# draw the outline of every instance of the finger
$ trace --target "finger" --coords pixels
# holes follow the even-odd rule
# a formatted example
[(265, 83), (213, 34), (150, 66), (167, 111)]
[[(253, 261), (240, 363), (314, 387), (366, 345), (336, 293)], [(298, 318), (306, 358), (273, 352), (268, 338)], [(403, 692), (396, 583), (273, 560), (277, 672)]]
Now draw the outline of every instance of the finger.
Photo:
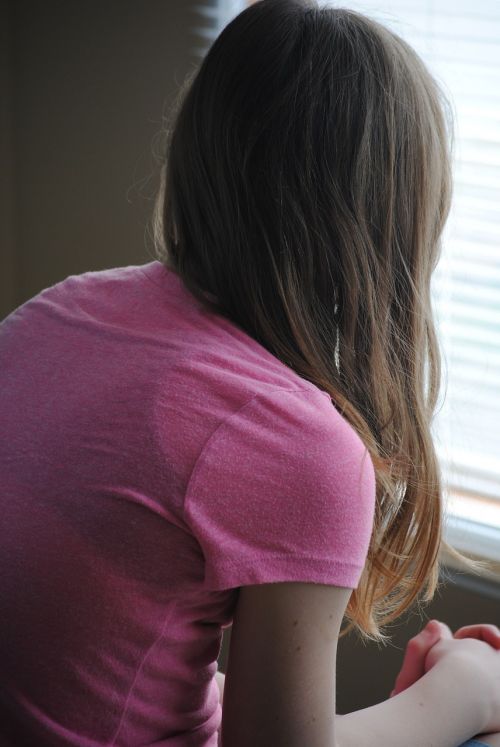
[(495, 648), (500, 650), (500, 630), (496, 625), (490, 624), (476, 624), (460, 627), (453, 635), (454, 638), (475, 638), (483, 641), (489, 644)]
[(472, 634), (476, 632), (481, 633), (484, 631), (489, 631), (496, 635), (500, 635), (500, 630), (497, 625), (491, 624), (473, 624), (471, 625), (463, 626), (456, 631), (455, 633), (461, 632), (465, 633)]
[(424, 667), (425, 658), (427, 653), (434, 644), (440, 639), (443, 632), (441, 627), (438, 621), (434, 620), (429, 622), (425, 628), (416, 636), (409, 641), (406, 647), (403, 663), (400, 671), (396, 679), (395, 687), (393, 692), (396, 694), (410, 686), (425, 674)]
[(416, 642), (407, 645), (402, 668), (396, 679), (395, 687), (391, 692), (389, 698), (412, 685), (421, 676), (426, 672), (421, 670), (425, 665), (426, 655), (433, 645), (443, 638), (452, 638), (453, 636), (451, 631), (447, 625), (437, 620), (433, 619), (428, 621), (424, 629), (416, 636), (410, 640)]
[(445, 638), (449, 639), (453, 638), (453, 634), (451, 630), (448, 625), (440, 621), (436, 621), (438, 622), (441, 629), (441, 638)]

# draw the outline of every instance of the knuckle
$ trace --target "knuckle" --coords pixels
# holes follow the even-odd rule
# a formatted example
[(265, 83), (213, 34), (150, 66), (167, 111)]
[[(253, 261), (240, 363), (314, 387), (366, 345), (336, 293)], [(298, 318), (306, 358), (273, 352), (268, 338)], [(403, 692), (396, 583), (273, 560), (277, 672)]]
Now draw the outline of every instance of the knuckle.
[(420, 643), (421, 643), (420, 639), (416, 637), (410, 639), (407, 645), (407, 647), (411, 650), (417, 649), (420, 647)]

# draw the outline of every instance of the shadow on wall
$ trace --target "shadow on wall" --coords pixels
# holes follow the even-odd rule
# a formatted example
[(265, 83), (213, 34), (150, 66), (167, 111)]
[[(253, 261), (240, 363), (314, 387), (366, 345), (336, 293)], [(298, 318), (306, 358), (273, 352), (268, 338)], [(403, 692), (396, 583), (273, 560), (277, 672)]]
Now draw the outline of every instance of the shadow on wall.
[(0, 81), (3, 105), (0, 109), (0, 202), (0, 319), (38, 292), (72, 274), (149, 261), (144, 232), (156, 185), (146, 178), (152, 173), (152, 140), (185, 74), (197, 63), (191, 51), (199, 40), (190, 29), (201, 24), (194, 10), (196, 0), (149, 0), (148, 4), (130, 0), (108, 0), (104, 3), (11, 1), (0, 4)]

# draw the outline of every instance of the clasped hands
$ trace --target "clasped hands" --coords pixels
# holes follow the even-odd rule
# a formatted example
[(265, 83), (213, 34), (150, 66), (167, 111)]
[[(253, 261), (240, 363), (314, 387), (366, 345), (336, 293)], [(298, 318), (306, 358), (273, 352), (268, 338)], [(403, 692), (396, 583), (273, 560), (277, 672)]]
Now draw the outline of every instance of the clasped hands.
[(496, 625), (488, 624), (479, 624), (464, 626), (453, 633), (447, 625), (433, 618), (426, 625), (417, 635), (410, 639), (406, 647), (403, 663), (400, 671), (396, 678), (395, 685), (389, 697), (396, 695), (412, 685), (426, 673), (425, 663), (427, 655), (433, 646), (439, 641), (445, 638), (475, 638), (491, 645), (495, 650), (500, 650), (500, 630)]

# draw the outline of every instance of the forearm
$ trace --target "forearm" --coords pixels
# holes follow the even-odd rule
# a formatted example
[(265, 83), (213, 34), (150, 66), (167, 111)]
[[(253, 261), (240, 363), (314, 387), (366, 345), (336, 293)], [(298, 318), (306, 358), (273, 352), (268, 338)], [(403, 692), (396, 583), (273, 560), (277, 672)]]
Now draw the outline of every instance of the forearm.
[(433, 667), (413, 685), (397, 695), (374, 706), (336, 717), (336, 747), (423, 747), (423, 745), (435, 747), (455, 747), (482, 731), (488, 717), (488, 704), (483, 702), (481, 694), (483, 690), (479, 682), (472, 681), (478, 676), (474, 671), (468, 671), (465, 663), (454, 663), (454, 667)]
[[(221, 707), (223, 703), (223, 697), (224, 689), (225, 675), (221, 672), (217, 671), (215, 675), (216, 680), (219, 688), (219, 699)], [(221, 726), (218, 732), (218, 747), (221, 747), (222, 743), (221, 736)]]
[(219, 688), (220, 696), (220, 704), (222, 708), (223, 700), (224, 685), (225, 679), (225, 675), (221, 672), (217, 671), (215, 675), (215, 678), (217, 682)]

